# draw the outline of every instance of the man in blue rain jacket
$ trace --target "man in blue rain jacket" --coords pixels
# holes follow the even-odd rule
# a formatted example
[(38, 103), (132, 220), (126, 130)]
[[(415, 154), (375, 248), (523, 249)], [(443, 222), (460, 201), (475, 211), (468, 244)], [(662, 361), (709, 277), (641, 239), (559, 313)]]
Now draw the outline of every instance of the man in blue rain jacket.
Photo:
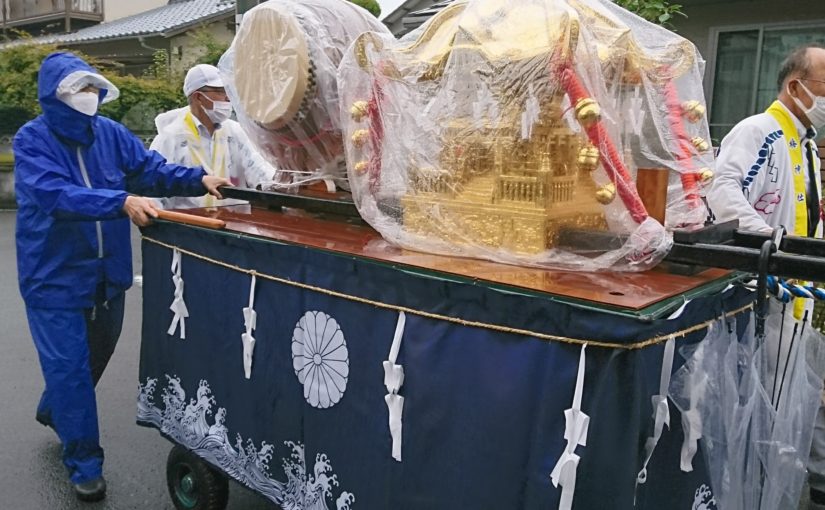
[(18, 205), (16, 233), (19, 283), (46, 386), (36, 413), (38, 421), (55, 429), (63, 445), (63, 459), (78, 497), (83, 500), (102, 500), (106, 489), (102, 474), (103, 452), (99, 440), (95, 387), (113, 352), (121, 330), (125, 292), (132, 280), (129, 219), (142, 227), (158, 214), (151, 200), (142, 196), (197, 196), (208, 192), (220, 198), (218, 187), (229, 183), (224, 179), (209, 176), (201, 169), (167, 164), (162, 156), (143, 147), (142, 143), (123, 126), (97, 114), (98, 105), (117, 98), (117, 88), (81, 59), (68, 53), (54, 53), (43, 60), (38, 77), (38, 95), (43, 114), (21, 128), (14, 140), (15, 188)]

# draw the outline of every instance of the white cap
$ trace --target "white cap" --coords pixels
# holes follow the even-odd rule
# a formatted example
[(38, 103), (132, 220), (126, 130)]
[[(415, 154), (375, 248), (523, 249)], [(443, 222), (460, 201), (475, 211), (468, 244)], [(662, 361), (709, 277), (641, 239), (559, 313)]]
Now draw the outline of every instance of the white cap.
[(190, 69), (186, 75), (183, 86), (183, 90), (186, 97), (190, 96), (194, 92), (204, 87), (224, 88), (224, 83), (217, 68), (211, 65), (205, 64), (198, 64)]

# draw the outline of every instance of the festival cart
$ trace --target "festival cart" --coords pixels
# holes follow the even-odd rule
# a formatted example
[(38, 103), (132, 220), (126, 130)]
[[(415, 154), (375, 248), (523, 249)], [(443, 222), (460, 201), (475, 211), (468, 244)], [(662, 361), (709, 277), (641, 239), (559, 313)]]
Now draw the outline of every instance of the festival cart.
[[(240, 122), (256, 149), (279, 169), (276, 194), (225, 187), (224, 195), (254, 204), (187, 211), (202, 224), (180, 216), (143, 229), (144, 318), (137, 420), (176, 442), (166, 467), (170, 491), (177, 508), (221, 509), (226, 503), (226, 479), (234, 479), (288, 510), (556, 509), (777, 509), (798, 501), (822, 378), (806, 364), (805, 318), (776, 356), (773, 372), (763, 370), (767, 289), (781, 287), (771, 276), (823, 280), (823, 242), (737, 231), (735, 223), (708, 226), (703, 194), (713, 175), (701, 81), (703, 60), (691, 43), (604, 0), (477, 1), (453, 3), (409, 38), (398, 42), (377, 24), (338, 0), (271, 0), (246, 13), (232, 46), (219, 65)], [(342, 185), (351, 195), (320, 198), (305, 188), (310, 182)], [(740, 284), (758, 273), (756, 292)]]
[[(567, 451), (574, 458), (575, 508), (638, 508), (698, 508), (694, 502), (712, 499), (707, 476), (698, 457), (691, 473), (678, 470), (683, 437), (676, 411), (647, 465), (647, 483), (637, 485), (637, 475), (645, 463), (644, 444), (654, 431), (651, 398), (659, 393), (664, 353), (678, 368), (680, 347), (701, 340), (711, 322), (745, 317), (751, 311), (753, 294), (733, 285), (739, 274), (712, 268), (690, 277), (658, 271), (624, 274), (550, 271), (392, 249), (368, 226), (287, 209), (282, 212), (235, 206), (190, 212), (226, 221), (224, 230), (161, 221), (143, 231), (144, 315), (138, 422), (153, 427), (215, 469), (286, 508), (438, 509), (443, 508), (557, 508), (563, 492), (552, 484), (554, 468)], [(170, 458), (170, 485), (179, 508), (220, 508), (226, 485), (177, 449)], [(577, 446), (567, 447), (565, 412), (590, 417)]]

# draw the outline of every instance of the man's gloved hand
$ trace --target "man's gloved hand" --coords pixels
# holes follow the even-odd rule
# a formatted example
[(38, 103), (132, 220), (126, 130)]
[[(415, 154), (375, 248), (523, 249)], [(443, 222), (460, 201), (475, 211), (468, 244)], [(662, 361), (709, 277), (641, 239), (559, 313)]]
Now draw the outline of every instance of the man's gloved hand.
[(158, 217), (158, 209), (152, 200), (144, 197), (129, 195), (123, 205), (123, 211), (128, 215), (132, 222), (141, 227), (149, 225), (154, 217)]
[(209, 175), (205, 175), (202, 180), (203, 185), (207, 190), (208, 193), (214, 196), (219, 199), (223, 198), (218, 189), (219, 187), (224, 186), (231, 186), (231, 183), (228, 179)]

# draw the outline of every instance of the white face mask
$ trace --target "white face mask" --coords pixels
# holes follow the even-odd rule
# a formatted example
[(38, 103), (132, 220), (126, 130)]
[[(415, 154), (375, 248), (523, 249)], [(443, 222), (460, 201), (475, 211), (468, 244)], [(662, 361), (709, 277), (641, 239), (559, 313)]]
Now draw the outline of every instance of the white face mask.
[(231, 103), (227, 101), (218, 101), (212, 100), (206, 96), (212, 103), (212, 110), (204, 108), (204, 112), (213, 123), (219, 124), (225, 121), (232, 115), (233, 109)]
[(81, 92), (69, 95), (65, 101), (68, 106), (79, 112), (89, 116), (94, 116), (97, 112), (99, 100), (99, 94), (95, 92)]
[(821, 96), (816, 96), (810, 92), (808, 88), (800, 81), (798, 81), (799, 84), (813, 102), (810, 108), (806, 108), (801, 101), (797, 97), (791, 96), (795, 103), (803, 112), (810, 121), (813, 127), (818, 130), (825, 125), (825, 97)]

